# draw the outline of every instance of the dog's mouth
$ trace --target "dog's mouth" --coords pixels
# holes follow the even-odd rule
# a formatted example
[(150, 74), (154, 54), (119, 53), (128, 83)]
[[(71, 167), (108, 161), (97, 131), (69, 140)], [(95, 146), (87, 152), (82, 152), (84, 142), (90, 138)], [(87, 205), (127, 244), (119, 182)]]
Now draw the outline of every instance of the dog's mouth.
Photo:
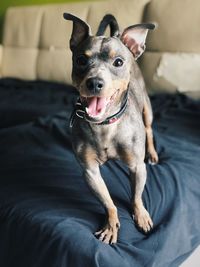
[(84, 102), (85, 106), (85, 110), (88, 116), (95, 119), (101, 118), (105, 113), (107, 108), (113, 101), (118, 91), (117, 91), (110, 97), (100, 97), (96, 96), (86, 97), (81, 97), (82, 102)]

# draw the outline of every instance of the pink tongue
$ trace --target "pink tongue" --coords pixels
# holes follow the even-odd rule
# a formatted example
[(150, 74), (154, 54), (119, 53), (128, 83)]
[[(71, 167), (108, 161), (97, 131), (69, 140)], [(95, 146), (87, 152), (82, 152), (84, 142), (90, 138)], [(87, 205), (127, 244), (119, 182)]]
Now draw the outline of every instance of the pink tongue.
[(97, 116), (106, 106), (108, 102), (106, 98), (104, 97), (91, 97), (87, 99), (88, 107), (88, 114), (92, 116)]

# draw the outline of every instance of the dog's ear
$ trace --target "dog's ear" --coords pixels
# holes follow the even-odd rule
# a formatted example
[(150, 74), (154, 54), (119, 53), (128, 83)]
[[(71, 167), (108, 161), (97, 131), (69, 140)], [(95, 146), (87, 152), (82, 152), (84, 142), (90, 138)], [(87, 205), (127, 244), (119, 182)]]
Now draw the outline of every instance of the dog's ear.
[(70, 42), (70, 49), (72, 50), (76, 47), (84, 40), (88, 37), (90, 36), (90, 31), (91, 33), (90, 26), (79, 18), (69, 13), (64, 13), (63, 15), (64, 19), (69, 20), (71, 20), (73, 23), (73, 28), (71, 37)]
[(109, 14), (108, 14), (106, 15), (105, 15), (100, 23), (97, 31), (96, 36), (103, 36), (105, 32), (107, 27), (110, 26), (110, 36), (112, 37), (116, 36), (114, 37), (119, 37), (119, 27), (118, 23), (116, 19), (113, 15)]
[(148, 31), (149, 30), (153, 30), (155, 27), (155, 25), (150, 23), (145, 23), (143, 24), (137, 24), (129, 27), (125, 29), (121, 36), (121, 40), (129, 49), (133, 54), (135, 58), (136, 59), (141, 56), (145, 49), (145, 43)]

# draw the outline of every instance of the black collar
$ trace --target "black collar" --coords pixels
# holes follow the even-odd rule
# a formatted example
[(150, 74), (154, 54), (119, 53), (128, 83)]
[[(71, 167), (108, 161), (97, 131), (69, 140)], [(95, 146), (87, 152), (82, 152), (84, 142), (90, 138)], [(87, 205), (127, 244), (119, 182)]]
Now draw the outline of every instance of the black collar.
[(78, 98), (74, 112), (72, 114), (70, 121), (70, 127), (72, 127), (76, 116), (87, 121), (96, 125), (106, 125), (111, 124), (119, 120), (119, 119), (123, 114), (125, 111), (127, 107), (128, 101), (128, 90), (127, 90), (124, 96), (124, 98), (122, 104), (122, 105), (119, 111), (111, 116), (107, 117), (104, 121), (100, 122), (95, 122), (89, 117), (85, 111), (85, 107), (82, 103), (80, 99), (81, 98)]

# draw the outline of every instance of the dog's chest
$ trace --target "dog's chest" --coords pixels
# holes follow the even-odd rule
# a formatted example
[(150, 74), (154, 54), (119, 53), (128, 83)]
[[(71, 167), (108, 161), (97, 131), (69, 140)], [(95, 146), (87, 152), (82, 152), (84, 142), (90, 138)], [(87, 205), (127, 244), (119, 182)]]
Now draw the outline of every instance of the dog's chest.
[(96, 141), (97, 153), (100, 163), (103, 163), (109, 159), (114, 159), (118, 158), (118, 153), (117, 148), (118, 144), (118, 140), (116, 132), (116, 129), (108, 129), (109, 125), (108, 127), (106, 127), (97, 132), (96, 137)]
[(98, 157), (100, 163), (102, 164), (108, 160), (111, 159), (116, 159), (118, 158), (117, 153), (116, 147), (111, 143), (112, 144), (110, 144), (107, 146), (105, 146), (99, 150)]

